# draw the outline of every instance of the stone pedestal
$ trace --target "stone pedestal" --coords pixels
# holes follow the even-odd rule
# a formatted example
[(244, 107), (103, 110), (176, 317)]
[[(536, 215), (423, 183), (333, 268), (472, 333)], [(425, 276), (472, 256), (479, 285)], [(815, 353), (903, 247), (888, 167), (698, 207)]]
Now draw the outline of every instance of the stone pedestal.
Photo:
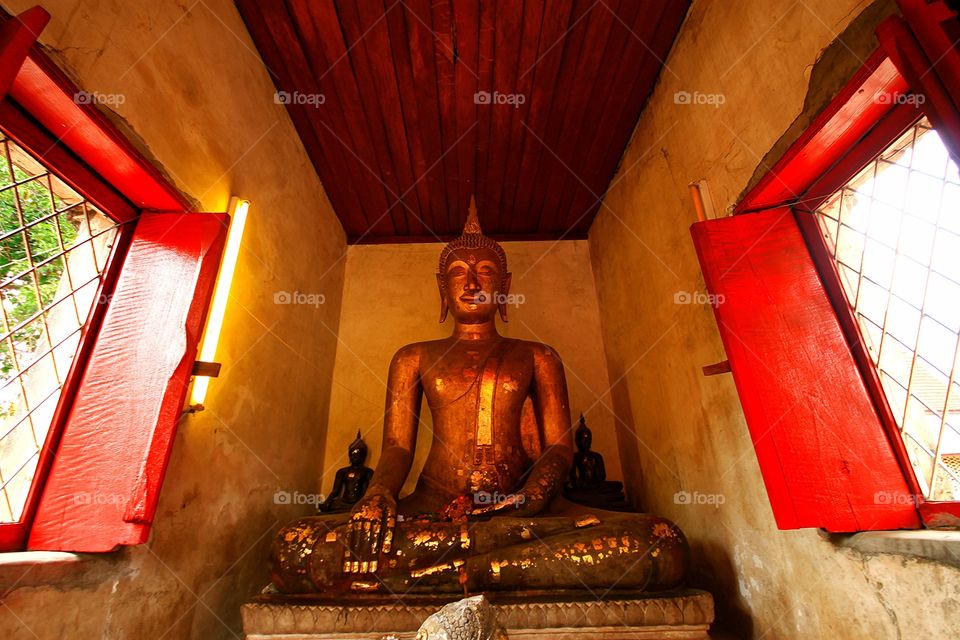
[[(705, 640), (714, 616), (713, 599), (709, 593), (696, 590), (684, 590), (663, 594), (640, 594), (612, 593), (606, 598), (598, 601), (589, 593), (487, 595), (497, 611), (500, 623), (507, 629), (510, 640)], [(244, 629), (247, 640), (384, 640), (411, 640), (425, 619), (445, 604), (460, 597), (372, 597), (343, 604), (317, 598), (261, 595), (241, 607)]]

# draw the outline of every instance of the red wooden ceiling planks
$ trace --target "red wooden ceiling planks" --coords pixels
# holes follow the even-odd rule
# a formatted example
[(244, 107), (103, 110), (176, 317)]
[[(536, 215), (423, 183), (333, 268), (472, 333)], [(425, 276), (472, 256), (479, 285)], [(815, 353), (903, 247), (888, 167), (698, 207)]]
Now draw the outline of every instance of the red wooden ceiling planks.
[(406, 132), (406, 142), (410, 155), (413, 172), (411, 185), (407, 189), (415, 190), (419, 204), (419, 211), (405, 212), (411, 215), (411, 232), (420, 235), (435, 235), (436, 224), (433, 220), (434, 213), (432, 203), (431, 191), (435, 191), (429, 181), (427, 171), (429, 164), (425, 156), (424, 129), (428, 127), (426, 115), (420, 113), (418, 97), (423, 95), (422, 88), (415, 83), (409, 41), (405, 3), (401, 3), (387, 13), (386, 21), (390, 40), (390, 46), (394, 56), (396, 78), (401, 110)]
[(516, 215), (513, 206), (518, 188), (522, 185), (520, 172), (524, 149), (530, 137), (524, 125), (529, 118), (532, 101), (532, 92), (535, 73), (533, 69), (543, 45), (541, 36), (544, 19), (545, 4), (540, 2), (525, 2), (524, 7), (522, 40), (524, 44), (518, 58), (516, 79), (514, 85), (516, 93), (524, 97), (524, 103), (514, 110), (506, 157), (503, 162), (504, 167), (500, 197), (497, 207), (497, 224), (495, 228), (502, 229), (509, 229)]
[[(510, 2), (429, 0), (392, 1), (255, 3), (251, 0), (235, 1), (280, 91), (324, 94), (324, 105), (289, 104), (289, 112), (351, 242), (404, 241), (451, 237), (459, 232), (471, 193), (476, 195), (484, 229), (493, 236), (519, 238), (584, 237), (597, 209), (597, 201), (611, 180), (690, 2), (657, 0), (641, 3), (621, 0), (608, 6), (585, 0), (519, 0)], [(475, 104), (476, 93), (523, 95), (524, 104)]]
[[(493, 64), (495, 53), (495, 17), (498, 6), (493, 2), (481, 2), (478, 30), (478, 41), (479, 55), (477, 71), (478, 75), (478, 91), (490, 94), (494, 91), (493, 80)], [(478, 209), (482, 221), (487, 213), (486, 189), (487, 185), (486, 160), (490, 150), (492, 111), (487, 105), (478, 104), (476, 112), (477, 116), (477, 142), (475, 152), (474, 183)]]
[[(305, 93), (318, 93), (305, 61), (302, 49), (283, 4), (273, 3), (262, 5), (255, 0), (237, 0), (237, 6), (241, 10), (267, 64), (268, 71), (274, 76), (278, 89), (291, 92), (295, 90)], [(329, 184), (350, 184), (351, 172), (346, 170), (349, 166), (340, 161), (346, 150), (338, 149), (339, 143), (327, 131), (325, 137), (317, 128), (324, 128), (314, 123), (306, 105), (287, 104), (287, 109), (309, 155), (326, 187), (329, 200), (343, 220), (353, 216), (363, 217), (363, 206), (358, 193), (353, 189), (330, 189)]]
[[(472, 58), (466, 55), (459, 64), (455, 60), (459, 49), (454, 39), (454, 33), (460, 33), (460, 26), (456, 24), (456, 10), (466, 17), (465, 32), (472, 35), (465, 36), (469, 45), (476, 42), (478, 5), (475, 1), (459, 2), (455, 7), (446, 0), (434, 0), (430, 5), (430, 13), (424, 20), (430, 24), (434, 35), (433, 60), (438, 79), (437, 106), (440, 116), (441, 155), (433, 162), (439, 163), (433, 171), (443, 171), (443, 196), (445, 200), (443, 210), (437, 212), (437, 225), (447, 233), (454, 229), (469, 200), (464, 200), (463, 192), (473, 190), (473, 151), (476, 145), (476, 131), (464, 138), (464, 134), (476, 121), (476, 112), (471, 110), (464, 129), (460, 130), (460, 102), (457, 98), (457, 85), (463, 81), (476, 83), (477, 52), (474, 45)], [(469, 154), (469, 162), (466, 166), (461, 162), (463, 153)]]
[[(418, 188), (423, 188), (421, 200), (428, 202), (428, 209), (423, 217), (432, 233), (441, 232), (449, 225), (447, 205), (447, 182), (446, 167), (442, 160), (443, 152), (442, 119), (440, 114), (437, 67), (435, 57), (434, 35), (432, 30), (429, 0), (412, 0), (405, 3), (403, 17), (406, 23), (411, 60), (410, 79), (409, 85), (413, 90), (412, 100), (416, 102), (419, 125), (415, 143), (420, 147), (420, 159), (423, 165), (418, 167)], [(452, 70), (450, 76), (452, 86)]]
[(343, 154), (356, 155), (357, 173), (353, 179), (367, 186), (361, 192), (365, 196), (364, 209), (353, 213), (364, 217), (355, 220), (353, 227), (363, 228), (366, 219), (366, 228), (383, 233), (392, 233), (392, 225), (386, 213), (393, 199), (382, 179), (384, 173), (373, 147), (372, 136), (365, 117), (357, 85), (347, 57), (347, 52), (334, 6), (330, 3), (313, 3), (308, 0), (293, 0), (289, 3), (291, 13), (306, 50), (310, 52), (311, 69), (327, 99), (323, 106), (334, 112), (335, 133), (346, 142), (353, 145), (351, 149), (342, 148)]
[[(569, 207), (562, 212), (556, 204), (558, 215), (566, 215), (557, 221), (557, 227), (572, 231), (580, 220), (586, 217), (584, 211), (573, 210), (572, 205), (578, 195), (593, 202), (600, 198), (607, 184), (598, 174), (595, 167), (589, 160), (590, 153), (575, 153), (580, 149), (593, 150), (597, 148), (597, 138), (604, 129), (611, 129), (618, 118), (610, 114), (619, 114), (630, 95), (630, 86), (613, 65), (602, 65), (593, 89), (593, 113), (584, 117), (578, 134), (572, 145), (575, 154), (571, 166), (588, 186), (588, 190), (577, 180), (569, 181), (558, 189), (558, 203), (570, 203)], [(642, 47), (639, 39), (645, 35), (643, 31), (633, 33), (638, 27), (638, 19), (658, 10), (658, 5), (651, 3), (624, 2), (617, 8), (611, 6), (610, 10), (616, 12), (605, 55), (613, 59), (634, 59), (637, 55), (636, 47)]]
[[(585, 191), (592, 194), (603, 188), (584, 179), (586, 166), (577, 152), (577, 148), (589, 148), (589, 140), (584, 147), (578, 146), (580, 132), (588, 121), (599, 121), (603, 115), (604, 99), (602, 80), (604, 69), (616, 71), (614, 65), (602, 65), (602, 59), (620, 59), (624, 42), (622, 25), (617, 21), (613, 12), (620, 9), (615, 2), (610, 5), (602, 4), (595, 5), (591, 12), (587, 42), (601, 41), (604, 46), (587, 46), (576, 70), (573, 85), (580, 88), (572, 93), (560, 130), (564, 132), (554, 150), (566, 168), (565, 172), (554, 172), (548, 183), (540, 215), (543, 227), (563, 232), (567, 209), (562, 207), (561, 203), (570, 201), (560, 199), (563, 192), (569, 188), (574, 193)], [(629, 3), (636, 7), (638, 3)]]
[(508, 231), (514, 234), (536, 233), (537, 229), (536, 215), (525, 215), (520, 212), (530, 212), (536, 186), (532, 177), (536, 172), (542, 157), (549, 156), (542, 143), (554, 101), (555, 85), (563, 57), (564, 39), (569, 28), (582, 13), (573, 14), (573, 2), (567, 1), (546, 11), (535, 65), (523, 73), (533, 74), (533, 88), (528, 121), (521, 124), (526, 138), (523, 148), (520, 175), (520, 183), (513, 205), (514, 213)]
[[(657, 11), (652, 14), (641, 13), (633, 30), (643, 38), (632, 38), (636, 43), (633, 50), (638, 55), (647, 52), (638, 68), (634, 70), (635, 80), (618, 119), (610, 118), (614, 126), (605, 127), (594, 142), (594, 153), (587, 165), (594, 168), (595, 174), (589, 174), (592, 181), (599, 176), (603, 186), (596, 196), (582, 192), (573, 202), (572, 211), (576, 216), (585, 213), (574, 226), (573, 236), (585, 235), (600, 205), (597, 198), (604, 195), (620, 164), (621, 156), (614, 157), (608, 150), (610, 146), (619, 144), (619, 140), (629, 140), (635, 128), (639, 117), (653, 89), (658, 73), (672, 73), (667, 69), (660, 69), (675, 36), (663, 32), (671, 30), (672, 25), (680, 24), (689, 4), (681, 2), (669, 2), (656, 7)], [(642, 149), (640, 153), (645, 154), (648, 150)], [(656, 58), (650, 51), (656, 52)]]
[[(511, 103), (495, 104), (491, 96), (491, 102), (480, 107), (490, 112), (490, 129), (488, 153), (484, 163), (479, 167), (486, 177), (485, 188), (482, 197), (484, 216), (489, 226), (496, 228), (502, 226), (502, 211), (499, 205), (503, 188), (504, 168), (510, 152), (509, 145), (512, 120), (515, 109)], [(522, 37), (524, 3), (518, 2), (496, 4), (492, 93), (497, 92), (517, 101), (516, 89), (517, 67), (520, 52), (523, 47)]]
[[(359, 112), (368, 134), (373, 155), (364, 159), (366, 173), (355, 177), (353, 183), (347, 182), (341, 187), (353, 189), (361, 193), (378, 188), (383, 189), (386, 202), (384, 208), (376, 212), (374, 219), (382, 230), (370, 231), (356, 216), (348, 217), (339, 214), (349, 238), (356, 240), (367, 233), (393, 235), (398, 233), (397, 223), (403, 215), (402, 210), (403, 205), (398, 203), (398, 196), (404, 191), (395, 173), (393, 160), (386, 145), (386, 122), (381, 113), (376, 97), (377, 90), (362, 79), (370, 76), (365, 52), (356, 41), (356, 36), (347, 29), (341, 29), (343, 18), (330, 3), (311, 3), (307, 6), (327, 5), (327, 9), (317, 23), (322, 41), (336, 48), (338, 55), (330, 60), (328, 70), (324, 73), (334, 78), (338, 97), (341, 91), (348, 99), (356, 99), (355, 113)], [(343, 66), (348, 69), (353, 82), (343, 74)], [(363, 136), (363, 128), (357, 127), (358, 135)], [(371, 171), (379, 171), (379, 176), (372, 175)], [(342, 185), (328, 187), (325, 181), (325, 188), (336, 188)]]
[[(563, 158), (558, 156), (557, 151), (561, 139), (565, 133), (562, 125), (569, 109), (580, 102), (575, 94), (584, 92), (584, 87), (576, 85), (580, 60), (590, 55), (591, 50), (605, 40), (604, 26), (610, 14), (597, 4), (575, 0), (571, 26), (558, 49), (562, 47), (562, 58), (551, 101), (555, 103), (551, 108), (545, 131), (537, 132), (543, 151), (531, 184), (547, 186), (552, 175), (557, 174), (560, 180), (575, 180)], [(547, 188), (538, 188), (534, 192), (527, 214), (538, 221), (536, 228), (542, 231), (554, 231), (547, 226), (550, 218), (543, 215), (543, 205), (547, 192)]]
[[(385, 137), (382, 141), (386, 146), (399, 189), (394, 194), (401, 201), (391, 208), (390, 216), (394, 223), (395, 234), (404, 235), (422, 235), (424, 227), (419, 219), (421, 208), (416, 189), (405, 120), (396, 75), (396, 56), (391, 47), (387, 25), (384, 13), (385, 9), (380, 2), (344, 2), (337, 5), (340, 10), (342, 25), (352, 46), (350, 53), (351, 61), (366, 60), (366, 73), (358, 72), (361, 78), (369, 78), (365, 85), (361, 84), (361, 93), (365, 101), (377, 105), (384, 127)], [(395, 11), (401, 7), (395, 2), (390, 10)]]

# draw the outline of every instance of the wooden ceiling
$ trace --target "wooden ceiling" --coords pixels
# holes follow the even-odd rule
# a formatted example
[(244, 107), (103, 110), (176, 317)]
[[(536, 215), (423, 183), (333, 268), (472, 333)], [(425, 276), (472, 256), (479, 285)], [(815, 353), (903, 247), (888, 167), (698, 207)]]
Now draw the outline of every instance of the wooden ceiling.
[(292, 96), (286, 106), (350, 242), (444, 241), (460, 233), (473, 192), (485, 233), (499, 239), (585, 238), (690, 3), (686, 0), (289, 0), (283, 1), (235, 0), (280, 96)]

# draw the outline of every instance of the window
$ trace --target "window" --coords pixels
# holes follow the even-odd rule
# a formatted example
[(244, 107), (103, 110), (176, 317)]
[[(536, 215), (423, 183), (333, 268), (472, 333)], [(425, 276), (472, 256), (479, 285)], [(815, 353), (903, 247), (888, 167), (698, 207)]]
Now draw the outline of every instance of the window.
[(881, 45), (765, 176), (743, 198), (732, 217), (696, 223), (691, 230), (708, 291), (726, 300), (713, 308), (778, 528), (820, 527), (834, 532), (960, 526), (960, 333), (960, 95), (960, 22), (955, 9), (940, 0), (897, 0), (901, 14), (887, 18), (876, 30)]
[(94, 309), (118, 225), (41, 164), (35, 157), (11, 140), (0, 135), (0, 319), (2, 323), (0, 338), (0, 522), (14, 523), (21, 519), (43, 446), (90, 315)]
[(960, 500), (960, 371), (956, 366), (960, 344), (960, 178), (958, 168), (928, 119), (924, 118), (911, 127), (815, 211), (816, 217), (837, 270), (846, 300), (854, 312), (871, 361), (877, 372), (924, 499), (943, 501)]
[(34, 44), (50, 16), (38, 6), (12, 18), (0, 13), (0, 319), (0, 549), (98, 552), (147, 541), (217, 273), (229, 219), (227, 214), (190, 212), (190, 204), (122, 136)]

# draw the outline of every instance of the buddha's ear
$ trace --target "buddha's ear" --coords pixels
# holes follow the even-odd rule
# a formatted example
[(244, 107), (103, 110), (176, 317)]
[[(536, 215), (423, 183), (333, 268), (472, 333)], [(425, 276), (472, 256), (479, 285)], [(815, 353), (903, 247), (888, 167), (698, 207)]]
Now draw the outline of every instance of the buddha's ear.
[(512, 273), (507, 272), (502, 280), (500, 295), (501, 302), (498, 305), (499, 314), (503, 322), (508, 322), (507, 314), (506, 301), (510, 289), (512, 278)]
[(440, 299), (440, 315), (439, 322), (444, 323), (448, 313), (448, 308), (443, 278), (441, 274), (437, 273), (436, 275)]

